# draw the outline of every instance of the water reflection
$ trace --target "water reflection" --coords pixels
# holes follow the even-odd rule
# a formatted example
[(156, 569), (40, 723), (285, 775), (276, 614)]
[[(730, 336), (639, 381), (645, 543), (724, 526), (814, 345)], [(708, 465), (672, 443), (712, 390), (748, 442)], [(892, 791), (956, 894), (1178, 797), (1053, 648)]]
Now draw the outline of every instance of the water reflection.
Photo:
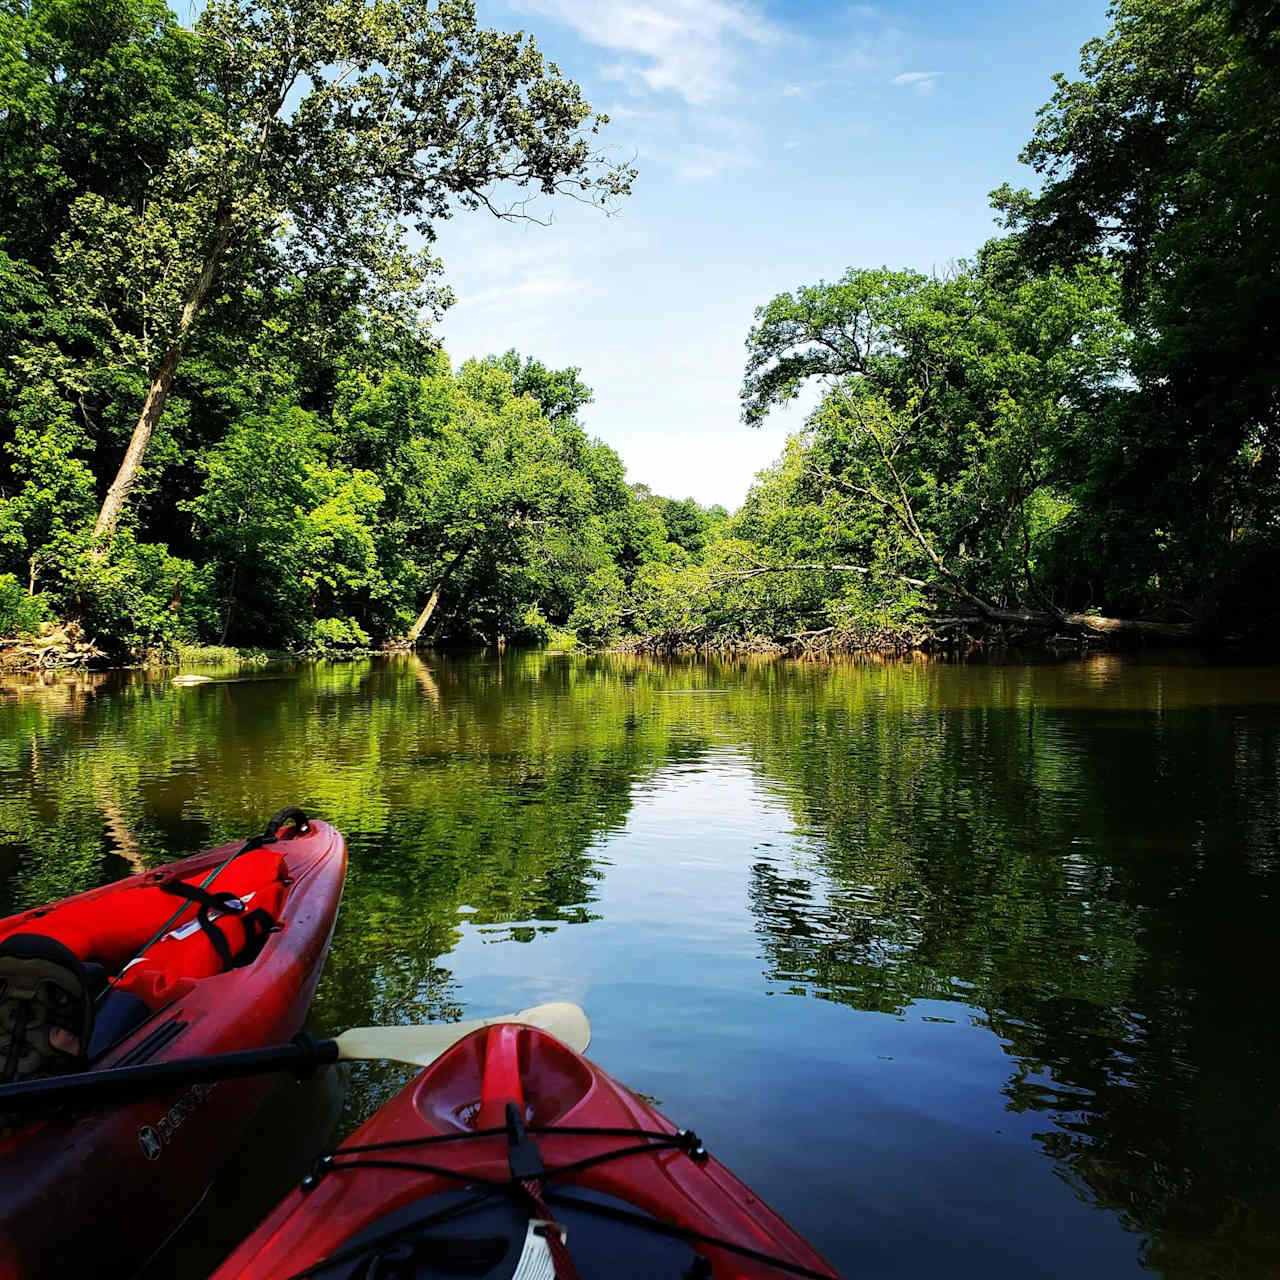
[[(1280, 1125), (1274, 1103), (1280, 1060), (1270, 972), (1277, 891), (1277, 802), (1280, 731), (1273, 672), (1158, 672), (1096, 660), (1065, 671), (932, 672), (937, 696), (920, 703), (898, 688), (826, 703), (820, 720), (777, 713), (755, 738), (765, 770), (786, 778), (813, 831), (814, 874), (798, 877), (766, 862), (754, 867), (751, 898), (773, 982), (857, 1007), (895, 1013), (925, 996), (963, 1000), (1002, 1041), (1015, 1065), (1004, 1088), (1011, 1111), (1048, 1113), (1037, 1141), (1079, 1193), (1145, 1235), (1144, 1258), (1167, 1275), (1272, 1275), (1280, 1271), (1280, 1241), (1272, 1213), (1280, 1183)], [(1090, 699), (1068, 696), (1076, 683), (1090, 687)]]
[[(1280, 789), (1280, 671), (1098, 658), (1063, 665), (958, 667), (929, 662), (676, 664), (512, 654), (500, 660), (397, 660), (216, 673), (228, 680), (185, 690), (141, 673), (22, 680), (0, 691), (0, 906), (11, 911), (252, 830), (279, 803), (299, 802), (347, 831), (353, 856), (340, 927), (314, 1012), (319, 1028), (454, 1016), (482, 1001), (518, 1003), (539, 975), (574, 972), (593, 996), (600, 1052), (627, 1050), (622, 1074), (678, 1100), (681, 1080), (734, 1060), (736, 1103), (767, 1130), (798, 1133), (804, 1096), (783, 1098), (774, 1069), (819, 1091), (870, 1088), (875, 1062), (884, 1113), (857, 1119), (886, 1166), (909, 1155), (920, 1183), (941, 1185), (953, 1165), (991, 1176), (991, 1222), (1001, 1222), (998, 1161), (1027, 1187), (1047, 1160), (1060, 1180), (1033, 1192), (1047, 1225), (1022, 1215), (1022, 1243), (1042, 1274), (1071, 1274), (1057, 1196), (1072, 1194), (1137, 1235), (1121, 1249), (1098, 1228), (1099, 1270), (1123, 1274), (1140, 1260), (1170, 1276), (1265, 1276), (1280, 1270), (1277, 1016), (1269, 975), (1280, 867), (1274, 823)], [(776, 1141), (738, 1148), (744, 1174), (801, 1220), (852, 1274), (876, 1274), (875, 1215), (891, 1213), (888, 1173), (856, 1175), (815, 1138), (783, 1160)], [(886, 1274), (936, 1268), (958, 1224), (935, 1209), (884, 1260)], [(983, 1147), (954, 1093), (960, 1053), (973, 1096), (998, 1100), (1019, 1146)], [(349, 1125), (402, 1078), (393, 1070), (362, 1066), (345, 1098)], [(1001, 1269), (994, 1225), (960, 1272)], [(841, 1195), (857, 1197), (863, 1221), (855, 1237)], [(687, 1093), (686, 1104), (714, 1108), (715, 1095)]]

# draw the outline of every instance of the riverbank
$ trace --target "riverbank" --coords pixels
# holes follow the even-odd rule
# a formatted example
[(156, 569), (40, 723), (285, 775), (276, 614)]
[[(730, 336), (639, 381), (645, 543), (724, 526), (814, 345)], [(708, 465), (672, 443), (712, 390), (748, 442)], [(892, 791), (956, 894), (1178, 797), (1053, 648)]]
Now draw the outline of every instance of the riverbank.
[(990, 609), (986, 617), (978, 614), (937, 617), (912, 626), (830, 626), (780, 635), (750, 635), (700, 634), (696, 631), (671, 631), (626, 638), (606, 647), (609, 652), (671, 656), (745, 653), (797, 657), (849, 656), (861, 653), (883, 655), (922, 653), (943, 656), (1039, 651), (1062, 656), (1092, 652), (1121, 652), (1152, 647), (1177, 647), (1203, 644), (1214, 637), (1195, 624), (1109, 618), (1092, 614), (1041, 613)]
[(73, 623), (64, 626), (42, 628), (40, 634), (0, 639), (0, 672), (19, 672), (52, 669), (81, 669), (99, 668), (109, 663), (109, 655), (97, 645), (96, 638), (86, 638), (81, 628)]
[[(1090, 614), (1063, 614), (991, 609), (986, 617), (978, 614), (937, 617), (913, 626), (829, 626), (779, 635), (729, 634), (694, 628), (623, 637), (602, 644), (582, 645), (568, 632), (556, 632), (547, 647), (550, 652), (609, 653), (657, 656), (731, 656), (743, 654), (784, 657), (887, 656), (917, 653), (957, 657), (1015, 652), (1041, 652), (1057, 656), (1203, 644), (1215, 638), (1193, 624), (1107, 618)], [(0, 640), (0, 672), (76, 669), (170, 668), (180, 671), (209, 667), (256, 666), (279, 660), (351, 660), (413, 650), (404, 638), (391, 638), (378, 647), (328, 646), (294, 651), (209, 645), (147, 650), (138, 656), (108, 652), (73, 622), (35, 636)]]
[(323, 647), (294, 651), (254, 647), (246, 648), (227, 646), (179, 646), (173, 649), (148, 649), (139, 654), (124, 654), (101, 647), (96, 638), (87, 638), (76, 624), (70, 623), (35, 636), (0, 639), (0, 674), (42, 671), (79, 670), (173, 669), (179, 671), (209, 667), (262, 666), (272, 662), (306, 660), (347, 660), (371, 657), (404, 649), (404, 644), (390, 643), (381, 648)]

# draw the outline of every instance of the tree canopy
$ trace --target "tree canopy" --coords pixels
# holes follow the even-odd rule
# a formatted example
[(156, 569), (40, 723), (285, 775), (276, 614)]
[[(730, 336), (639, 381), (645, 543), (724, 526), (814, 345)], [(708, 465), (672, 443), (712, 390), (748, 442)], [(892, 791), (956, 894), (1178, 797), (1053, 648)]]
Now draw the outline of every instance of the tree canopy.
[(535, 217), (530, 201), (567, 197), (609, 207), (629, 191), (633, 170), (607, 162), (595, 143), (603, 118), (529, 37), (482, 29), (468, 0), (213, 0), (189, 28), (157, 0), (33, 0), (0, 16), (0, 599), (12, 630), (72, 617), (120, 652), (201, 641), (299, 646), (411, 641), (700, 644), (915, 642), (946, 627), (1026, 622), (1083, 635), (1106, 613), (1169, 633), (1192, 623), (1229, 635), (1269, 629), (1280, 593), (1280, 298), (1274, 264), (1280, 256), (1280, 61), (1270, 6), (1231, 0), (1114, 0), (1111, 31), (1084, 46), (1078, 77), (1058, 76), (1023, 154), (1038, 184), (993, 193), (1003, 233), (941, 275), (870, 265), (780, 293), (755, 313), (740, 396), (747, 426), (814, 392), (814, 411), (734, 513), (628, 483), (622, 459), (583, 425), (593, 395), (579, 366), (555, 368), (516, 348), (450, 363), (430, 333), (450, 294), (432, 244), (440, 222), (460, 212)]
[(1120, 282), (1122, 314), (1134, 333), (1127, 366), (1131, 382), (1091, 466), (1092, 505), (1110, 540), (1127, 528), (1132, 556), (1104, 554), (1116, 588), (1132, 599), (1169, 600), (1245, 618), (1273, 595), (1280, 447), (1280, 281), (1274, 268), (1280, 249), (1280, 83), (1273, 7), (1230, 0), (1116, 0), (1110, 32), (1083, 47), (1079, 79), (1059, 76), (1022, 157), (1043, 180), (1038, 192), (1003, 187), (993, 196), (1014, 236), (1020, 258), (1037, 270), (1100, 258), (1114, 266)]
[(213, 0), (189, 29), (157, 0), (40, 0), (0, 12), (0, 179), (0, 567), (44, 601), (26, 619), (61, 613), (125, 649), (197, 640), (366, 643), (434, 619), (433, 635), (538, 635), (572, 608), (573, 580), (612, 563), (618, 508), (634, 502), (576, 418), (591, 394), (575, 368), (557, 370), (513, 351), (454, 369), (432, 343), (429, 326), (451, 299), (430, 248), (440, 221), (462, 211), (532, 218), (535, 200), (564, 196), (608, 207), (628, 192), (632, 170), (604, 161), (593, 137), (606, 122), (527, 36), (482, 29), (468, 1), (317, 5), (308, 0)]

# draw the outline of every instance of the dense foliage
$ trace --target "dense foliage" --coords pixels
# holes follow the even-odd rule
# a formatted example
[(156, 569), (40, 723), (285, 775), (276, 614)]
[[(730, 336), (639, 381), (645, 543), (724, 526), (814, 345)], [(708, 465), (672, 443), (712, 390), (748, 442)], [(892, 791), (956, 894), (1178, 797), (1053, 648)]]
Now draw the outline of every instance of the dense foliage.
[(733, 516), (627, 485), (618, 455), (585, 434), (578, 417), (592, 396), (576, 369), (555, 370), (514, 351), (452, 367), (427, 331), (450, 297), (429, 248), (439, 221), (467, 208), (521, 217), (526, 196), (568, 195), (606, 205), (627, 192), (632, 175), (590, 150), (600, 118), (527, 38), (478, 29), (468, 0), (319, 4), (312, 0), (213, 0), (189, 30), (158, 0), (37, 0), (0, 10), (0, 630), (30, 630), (49, 617), (71, 618), (118, 651), (199, 641), (299, 647), (503, 638), (595, 643), (631, 634), (661, 645), (918, 637), (942, 619), (1032, 617), (1054, 626), (1098, 612), (1247, 630), (1273, 622), (1280, 509), (1280, 135), (1280, 66), (1273, 25), (1238, 0), (1115, 0), (1111, 33), (1085, 46), (1079, 80), (1059, 77), (1023, 157), (1043, 179), (1039, 189), (994, 192), (1006, 232), (943, 277), (871, 268), (779, 295), (756, 313), (741, 396), (748, 425), (816, 386), (817, 408)]
[(1180, 601), (1241, 615), (1274, 599), (1280, 456), (1280, 131), (1280, 74), (1274, 5), (1225, 0), (1125, 0), (1115, 6), (1112, 33), (1083, 48), (1081, 80), (1059, 79), (1023, 157), (1045, 180), (1038, 195), (1006, 188), (996, 193), (1024, 260), (1038, 267), (1101, 259), (1114, 266), (1121, 284), (1121, 312), (1135, 334), (1127, 356), (1131, 383), (1116, 398), (1113, 427), (1091, 452), (1081, 476), (1089, 519), (1080, 522), (1080, 561), (1102, 563), (1106, 591), (1135, 604)]
[(49, 615), (72, 618), (117, 651), (204, 641), (294, 646), (357, 646), (394, 636), (467, 639), (541, 638), (589, 596), (625, 591), (640, 564), (685, 556), (700, 545), (699, 509), (678, 511), (669, 536), (660, 502), (628, 488), (618, 456), (585, 434), (576, 417), (591, 395), (576, 369), (554, 370), (515, 352), (453, 368), (425, 329), (448, 299), (428, 250), (436, 223), (462, 208), (520, 217), (520, 191), (606, 202), (626, 193), (632, 175), (591, 153), (589, 137), (603, 121), (528, 39), (478, 29), (469, 2), (317, 5), (308, 0), (215, 0), (189, 30), (158, 0), (39, 0), (0, 9), (0, 443), (0, 633), (31, 632)]
[(1090, 630), (1096, 613), (1195, 622), (1228, 634), (1262, 629), (1275, 621), (1280, 543), (1280, 308), (1280, 71), (1273, 8), (1222, 0), (1115, 0), (1111, 33), (1085, 46), (1078, 81), (1060, 76), (1022, 158), (1044, 179), (1038, 193), (1003, 187), (992, 196), (1008, 231), (943, 278), (866, 268), (776, 297), (755, 315), (742, 391), (744, 420), (752, 425), (814, 384), (821, 396), (806, 425), (696, 566), (649, 570), (628, 606), (637, 625), (667, 644), (777, 640), (910, 641), (949, 616)]

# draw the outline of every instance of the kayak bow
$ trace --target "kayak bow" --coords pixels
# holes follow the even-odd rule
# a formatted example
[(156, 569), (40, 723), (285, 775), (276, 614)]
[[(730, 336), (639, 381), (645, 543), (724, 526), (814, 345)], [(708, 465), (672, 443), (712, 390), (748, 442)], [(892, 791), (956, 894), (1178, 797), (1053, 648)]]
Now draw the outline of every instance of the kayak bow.
[(570, 1047), (537, 1028), (506, 1024), (475, 1031), (453, 1047), (374, 1115), (280, 1204), (216, 1272), (213, 1280), (276, 1280), (304, 1275), (330, 1280), (385, 1274), (408, 1280), (464, 1275), (501, 1280), (517, 1275), (645, 1280), (694, 1276), (741, 1280), (798, 1275), (827, 1280), (839, 1274), (775, 1213), (704, 1149), (696, 1135), (676, 1129), (668, 1120)]

